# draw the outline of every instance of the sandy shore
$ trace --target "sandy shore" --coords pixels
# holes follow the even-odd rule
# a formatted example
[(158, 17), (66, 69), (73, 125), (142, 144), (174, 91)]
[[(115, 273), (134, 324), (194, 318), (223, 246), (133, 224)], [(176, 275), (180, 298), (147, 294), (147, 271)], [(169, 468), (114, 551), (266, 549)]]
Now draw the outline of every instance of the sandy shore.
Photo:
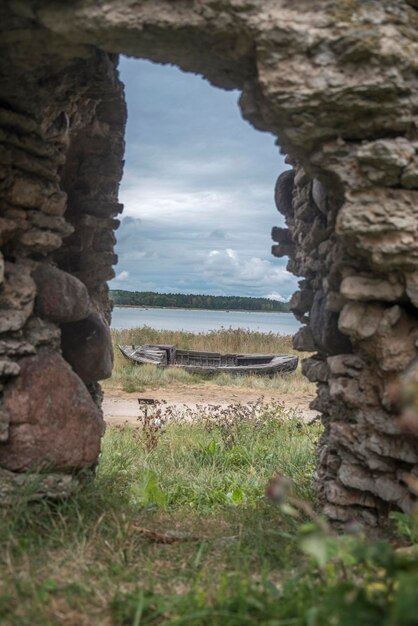
[(291, 393), (285, 394), (268, 390), (263, 391), (252, 389), (227, 387), (201, 384), (203, 385), (179, 385), (150, 390), (143, 392), (130, 393), (116, 389), (105, 389), (103, 409), (106, 422), (110, 425), (117, 425), (128, 423), (133, 425), (137, 424), (138, 408), (138, 398), (149, 398), (166, 401), (167, 406), (178, 408), (185, 405), (189, 408), (195, 409), (199, 405), (221, 405), (225, 406), (234, 403), (246, 403), (257, 400), (260, 396), (264, 396), (265, 401), (280, 401), (288, 410), (293, 409), (301, 413), (306, 420), (310, 421), (317, 416), (317, 412), (310, 409), (309, 404), (314, 397), (312, 393)]

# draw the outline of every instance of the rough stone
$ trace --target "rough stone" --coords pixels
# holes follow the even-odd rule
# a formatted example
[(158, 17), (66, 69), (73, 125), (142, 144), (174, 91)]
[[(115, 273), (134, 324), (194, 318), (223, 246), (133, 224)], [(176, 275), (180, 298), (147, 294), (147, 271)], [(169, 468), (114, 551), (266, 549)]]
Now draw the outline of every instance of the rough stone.
[[(338, 235), (357, 237), (362, 234), (367, 238), (370, 244), (370, 249), (375, 248), (379, 251), (387, 240), (388, 236), (393, 239), (393, 234), (402, 232), (404, 235), (416, 233), (417, 205), (416, 200), (418, 195), (417, 191), (398, 189), (384, 189), (375, 187), (370, 190), (347, 194), (347, 201), (343, 208), (339, 211), (336, 226)], [(386, 250), (387, 257), (385, 265), (390, 265), (390, 257), (400, 250), (397, 246)], [(405, 248), (411, 252), (417, 248), (407, 239)], [(360, 239), (361, 245), (366, 244), (366, 239)], [(393, 265), (397, 266), (397, 260), (395, 256)]]
[(328, 311), (338, 313), (342, 310), (344, 306), (347, 302), (346, 298), (341, 294), (336, 292), (331, 291), (327, 293), (326, 300), (326, 307)]
[(399, 184), (402, 172), (408, 165), (415, 155), (415, 149), (408, 140), (402, 137), (394, 139), (382, 140), (365, 143), (360, 147), (357, 153), (357, 157), (362, 168), (368, 178), (373, 182), (382, 184), (388, 186)]
[(325, 490), (327, 501), (337, 505), (347, 506), (360, 505), (363, 507), (376, 508), (378, 507), (378, 500), (376, 498), (366, 491), (362, 490), (347, 489), (347, 487), (342, 485), (335, 481), (327, 481), (325, 485)]
[(87, 288), (81, 281), (67, 273), (49, 264), (43, 263), (38, 266), (32, 274), (32, 276), (35, 281), (37, 289), (37, 295), (35, 305), (35, 312), (41, 317), (57, 323), (61, 323), (78, 321), (87, 317), (91, 311), (91, 304)]
[(9, 427), (10, 417), (7, 411), (3, 409), (0, 409), (0, 443), (5, 441), (8, 439)]
[(305, 326), (300, 329), (293, 337), (293, 349), (297, 350), (309, 352), (315, 352), (316, 346), (313, 339), (312, 332), (309, 326)]
[(344, 447), (353, 454), (358, 454), (363, 464), (367, 464), (370, 456), (372, 460), (372, 467), (376, 467), (373, 462), (373, 457), (369, 452), (373, 453), (378, 457), (385, 457), (406, 463), (415, 464), (418, 462), (418, 448), (415, 441), (404, 436), (392, 436), (375, 431), (372, 427), (364, 427), (358, 424), (351, 424), (340, 422), (332, 422), (330, 429), (330, 435), (331, 441)]
[(349, 352), (351, 349), (351, 345), (347, 337), (342, 335), (338, 326), (338, 315), (327, 310), (326, 305), (326, 293), (319, 289), (315, 294), (310, 314), (310, 326), (314, 341), (320, 350), (329, 354), (335, 354), (341, 352)]
[(412, 188), (418, 189), (418, 158), (415, 156), (408, 166), (402, 171), (400, 183), (404, 187), (414, 189)]
[(7, 262), (5, 266), (5, 279), (3, 287), (0, 293), (0, 333), (19, 330), (23, 327), (33, 310), (35, 295), (35, 284), (30, 275), (31, 267), (25, 262), (19, 262), (15, 263)]
[(338, 472), (338, 478), (345, 486), (360, 490), (360, 492), (368, 492), (377, 496), (386, 502), (395, 502), (403, 512), (411, 513), (413, 502), (407, 488), (398, 480), (393, 480), (389, 475), (381, 474), (371, 475), (365, 468), (355, 465), (343, 463)]
[(27, 229), (28, 227), (25, 216), (20, 215), (18, 216), (0, 217), (0, 245), (4, 246), (14, 240), (16, 236)]
[(13, 506), (17, 500), (23, 495), (27, 501), (34, 501), (46, 498), (55, 499), (60, 499), (67, 498), (76, 493), (80, 486), (80, 479), (73, 474), (51, 473), (44, 474), (34, 473), (16, 473), (0, 468), (0, 502), (2, 506), (6, 505)]
[(0, 444), (0, 466), (10, 471), (39, 470), (71, 470), (76, 468), (89, 467), (96, 463), (100, 448), (100, 440), (103, 430), (103, 421), (101, 413), (92, 400), (84, 385), (58, 353), (41, 352), (37, 355), (20, 359), (20, 375), (4, 390), (4, 407), (9, 415), (9, 436), (7, 442)]
[(30, 248), (35, 252), (39, 252), (44, 254), (52, 251), (60, 247), (62, 243), (62, 237), (56, 233), (34, 228), (32, 228), (21, 235), (19, 239), (20, 243), (24, 246)]
[(28, 208), (39, 208), (44, 199), (45, 188), (41, 181), (30, 177), (17, 176), (7, 191), (5, 197), (6, 201), (13, 205)]
[(406, 276), (406, 291), (407, 295), (414, 306), (418, 308), (418, 271), (413, 273), (408, 273)]
[(329, 372), (327, 363), (321, 360), (313, 358), (309, 358), (302, 361), (302, 373), (312, 382), (327, 382), (329, 376)]
[(328, 210), (326, 190), (319, 180), (314, 178), (312, 182), (312, 198), (317, 208), (324, 214), (326, 214)]
[(8, 359), (0, 359), (0, 377), (18, 376), (20, 369), (19, 365), (15, 362)]
[(54, 192), (45, 199), (42, 203), (40, 208), (42, 212), (48, 215), (57, 216), (61, 216), (64, 214), (67, 204), (67, 195), (64, 191), (60, 190)]
[(326, 358), (331, 376), (347, 376), (353, 378), (358, 378), (365, 365), (364, 361), (357, 355), (353, 354), (341, 354)]
[(293, 255), (295, 250), (295, 244), (293, 243), (289, 243), (281, 242), (281, 243), (277, 245), (273, 245), (271, 249), (271, 252), (273, 256), (280, 258)]
[(292, 297), (289, 304), (290, 309), (298, 319), (305, 321), (305, 315), (310, 309), (312, 305), (313, 299), (313, 291), (311, 290), (304, 289), (295, 292)]
[(64, 358), (70, 363), (74, 370), (84, 382), (89, 383), (108, 378), (111, 376), (113, 365), (113, 351), (109, 327), (99, 314), (92, 314), (87, 318), (78, 322), (66, 324), (62, 326), (62, 347)]
[(287, 244), (291, 244), (293, 243), (289, 229), (285, 228), (277, 227), (273, 227), (272, 230), (271, 237), (272, 235), (272, 240), (281, 243)]
[(345, 305), (340, 314), (338, 322), (338, 327), (341, 332), (350, 336), (354, 339), (360, 340), (370, 338), (376, 333), (383, 316), (384, 310), (380, 305), (374, 304), (366, 304), (359, 302), (350, 302)]
[(43, 320), (41, 318), (32, 316), (23, 329), (24, 336), (29, 345), (36, 347), (47, 346), (52, 349), (60, 351), (61, 341), (61, 332), (58, 326), (53, 323)]
[(355, 407), (367, 409), (367, 407), (376, 407), (380, 404), (377, 392), (370, 381), (341, 376), (337, 378), (332, 378), (329, 382), (330, 399), (339, 401), (350, 407)]
[(0, 355), (17, 356), (25, 356), (36, 353), (35, 347), (30, 343), (22, 339), (5, 338), (0, 340)]
[(340, 288), (342, 295), (349, 300), (362, 301), (379, 301), (392, 302), (400, 299), (404, 291), (403, 285), (391, 277), (387, 279), (383, 279), (361, 276), (348, 276), (342, 280)]
[(374, 350), (378, 357), (380, 368), (384, 371), (395, 371), (402, 372), (418, 355), (418, 351), (416, 343), (418, 339), (418, 325), (415, 317), (411, 316), (398, 306), (394, 306), (389, 309), (386, 309), (379, 324), (379, 327), (373, 345), (365, 348), (371, 352)]
[[(123, 137), (126, 114), (123, 91), (117, 75), (117, 53), (173, 64), (204, 77), (218, 87), (241, 90), (240, 106), (243, 116), (258, 128), (279, 137), (281, 148), (293, 170), (283, 174), (277, 186), (277, 204), (287, 223), (275, 231), (274, 255), (289, 255), (288, 270), (305, 279), (295, 311), (306, 325), (295, 338), (297, 348), (320, 352), (305, 369), (318, 383), (317, 405), (325, 426), (318, 456), (317, 490), (324, 509), (332, 518), (373, 524), (389, 509), (406, 505), (392, 483), (416, 466), (417, 433), (411, 425), (416, 411), (410, 400), (404, 409), (389, 400), (388, 386), (416, 356), (416, 291), (413, 277), (418, 267), (418, 144), (412, 121), (416, 116), (417, 1), (345, 2), (222, 0), (215, 2), (122, 2), (118, 0), (80, 0), (75, 4), (38, 0), (35, 11), (28, 3), (10, 2), (2, 5), (0, 70), (3, 106), (0, 110), (0, 238), (1, 252), (9, 263), (35, 266), (41, 258), (85, 284), (94, 309), (109, 323), (111, 311), (106, 281), (113, 276), (115, 216), (119, 213), (118, 188), (123, 166)], [(7, 276), (0, 295), (6, 341), (1, 356), (13, 362), (26, 358), (10, 340), (59, 352), (59, 326), (32, 314), (32, 297), (25, 303), (10, 294)], [(337, 473), (342, 461), (361, 467), (374, 480), (376, 509), (370, 507), (369, 492), (342, 490)], [(411, 426), (406, 439), (393, 426), (399, 413)], [(351, 275), (381, 282), (353, 287), (347, 280)], [(95, 348), (98, 357), (110, 362), (106, 339)], [(407, 290), (394, 298), (388, 287), (394, 279)], [(88, 384), (91, 395), (100, 404), (98, 384)], [(361, 369), (346, 360), (350, 353), (365, 364)], [(15, 385), (19, 377), (6, 379), (4, 390)], [(363, 399), (363, 407), (355, 406), (354, 393)], [(376, 472), (386, 477), (383, 485), (377, 482)], [(378, 406), (368, 404), (372, 391)], [(324, 360), (331, 355), (342, 359), (328, 362)], [(301, 302), (311, 292), (312, 302)]]
[(369, 527), (376, 527), (378, 522), (377, 515), (369, 509), (366, 509), (354, 506), (341, 506), (330, 504), (326, 504), (324, 507), (324, 513), (332, 520), (339, 522), (343, 522), (350, 523), (359, 521), (359, 520)]
[(278, 178), (275, 189), (275, 201), (278, 211), (284, 215), (290, 215), (293, 213), (292, 198), (292, 193), (294, 185), (294, 170), (289, 170), (282, 173)]
[(344, 486), (356, 489), (362, 492), (374, 493), (375, 478), (366, 469), (358, 465), (345, 462), (343, 462), (340, 467), (338, 473), (338, 477)]

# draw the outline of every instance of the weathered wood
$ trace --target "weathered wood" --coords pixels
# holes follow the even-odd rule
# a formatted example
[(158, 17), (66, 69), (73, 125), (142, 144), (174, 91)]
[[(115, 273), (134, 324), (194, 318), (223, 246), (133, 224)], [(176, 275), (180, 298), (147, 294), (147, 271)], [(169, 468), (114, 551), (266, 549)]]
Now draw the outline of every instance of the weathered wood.
[(119, 349), (126, 358), (139, 365), (152, 363), (159, 367), (167, 367), (180, 368), (192, 373), (216, 374), (222, 372), (233, 374), (246, 374), (269, 375), (277, 373), (292, 373), (298, 365), (298, 357), (291, 355), (259, 354), (225, 354), (210, 352), (186, 350), (175, 350), (171, 359), (167, 355), (167, 346), (155, 345), (138, 346), (132, 345), (118, 345)]

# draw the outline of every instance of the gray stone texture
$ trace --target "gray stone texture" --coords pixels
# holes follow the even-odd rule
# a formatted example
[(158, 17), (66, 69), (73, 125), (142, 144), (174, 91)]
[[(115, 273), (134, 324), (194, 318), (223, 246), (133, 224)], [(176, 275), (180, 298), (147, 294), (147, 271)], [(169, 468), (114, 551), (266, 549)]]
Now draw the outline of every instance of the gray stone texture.
[[(407, 439), (396, 420), (400, 410), (389, 392), (417, 356), (418, 256), (418, 146), (414, 124), (418, 103), (416, 64), (418, 13), (416, 0), (340, 1), (237, 0), (133, 3), (122, 0), (80, 0), (76, 4), (47, 0), (5, 0), (0, 9), (0, 69), (2, 96), (0, 110), (0, 355), (4, 365), (0, 383), (8, 400), (19, 385), (29, 404), (39, 391), (27, 386), (26, 364), (47, 350), (58, 358), (63, 334), (64, 354), (87, 383), (87, 387), (68, 366), (61, 398), (89, 397), (99, 404), (101, 395), (95, 380), (110, 372), (111, 358), (106, 328), (111, 312), (106, 281), (113, 277), (115, 230), (119, 223), (118, 186), (122, 172), (126, 110), (116, 67), (118, 53), (172, 64), (204, 76), (216, 87), (241, 90), (241, 113), (254, 127), (275, 134), (293, 169), (282, 174), (276, 187), (276, 203), (287, 224), (273, 231), (273, 255), (289, 257), (288, 270), (305, 279), (291, 306), (304, 325), (293, 341), (296, 348), (315, 353), (304, 365), (304, 372), (319, 385), (314, 407), (322, 412), (325, 429), (318, 453), (316, 484), (324, 512), (337, 521), (376, 524), (390, 507), (410, 511), (410, 493), (406, 476), (418, 463), (417, 435), (406, 412), (402, 415), (409, 428)], [(65, 273), (69, 297), (76, 279), (85, 285), (97, 323), (97, 340), (93, 352), (82, 349), (91, 311), (71, 305), (72, 322), (57, 313), (61, 285), (54, 287), (55, 315), (42, 308), (41, 290), (30, 275), (43, 262)], [(52, 429), (42, 446), (36, 438), (14, 457), (14, 467), (24, 470), (32, 459), (45, 463), (59, 433)], [(78, 447), (86, 436), (76, 414), (68, 411), (61, 427), (78, 433)], [(0, 424), (3, 450), (13, 435), (11, 416), (2, 406)], [(54, 467), (84, 466), (87, 456), (67, 461), (67, 450), (59, 447), (61, 459), (53, 458)], [(89, 446), (88, 463), (93, 463), (100, 446)], [(15, 404), (13, 419), (26, 415), (24, 406)], [(20, 485), (9, 472), (0, 485)], [(59, 489), (46, 486), (43, 493), (59, 493)], [(65, 344), (70, 334), (74, 340), (74, 350)]]

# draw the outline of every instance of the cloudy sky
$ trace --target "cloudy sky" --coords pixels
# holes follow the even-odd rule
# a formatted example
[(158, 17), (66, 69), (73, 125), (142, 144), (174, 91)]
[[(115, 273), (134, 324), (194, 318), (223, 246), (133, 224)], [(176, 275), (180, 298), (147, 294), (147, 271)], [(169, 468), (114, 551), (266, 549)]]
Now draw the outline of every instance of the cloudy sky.
[(287, 299), (294, 290), (297, 281), (285, 270), (286, 260), (271, 257), (271, 228), (284, 222), (274, 207), (273, 191), (276, 178), (286, 167), (272, 136), (255, 130), (241, 117), (237, 102), (239, 93), (217, 89), (198, 76), (184, 73), (174, 67), (157, 65), (149, 62), (122, 58), (120, 66), (121, 78), (125, 84), (128, 110), (125, 164), (120, 199), (125, 205), (124, 218), (117, 233), (117, 253), (119, 257), (115, 278), (110, 284), (111, 288), (222, 295), (266, 296)]

